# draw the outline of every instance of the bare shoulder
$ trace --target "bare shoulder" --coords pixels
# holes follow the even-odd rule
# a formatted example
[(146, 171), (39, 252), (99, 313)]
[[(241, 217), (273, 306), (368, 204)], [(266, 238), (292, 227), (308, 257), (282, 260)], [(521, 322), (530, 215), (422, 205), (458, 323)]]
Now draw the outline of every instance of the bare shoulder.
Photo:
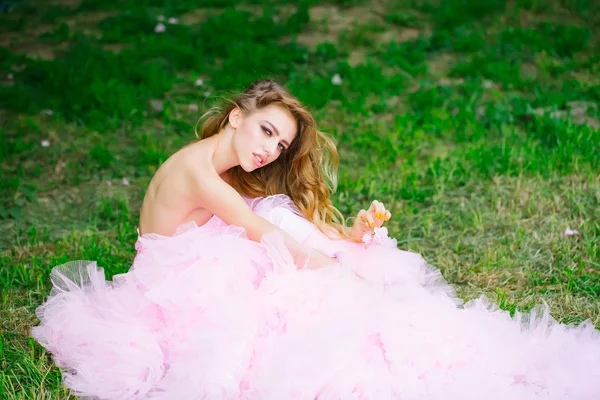
[(217, 172), (211, 162), (206, 163), (196, 163), (195, 166), (186, 168), (187, 172), (187, 177), (191, 180), (190, 185), (193, 189), (194, 194), (203, 200), (214, 197), (217, 198), (227, 192), (231, 191), (237, 193)]
[(198, 142), (195, 148), (184, 155), (183, 164), (183, 177), (190, 194), (199, 202), (198, 206), (206, 209), (216, 214), (212, 206), (220, 200), (236, 197), (243, 201), (238, 193), (219, 175), (214, 166), (212, 160), (213, 150), (209, 143)]
[(190, 186), (193, 186), (194, 195), (197, 200), (200, 207), (209, 211), (214, 214), (227, 223), (245, 227), (244, 221), (249, 222), (253, 220), (254, 214), (239, 193), (218, 174), (211, 162), (206, 162), (201, 166), (189, 172)]
[(222, 183), (226, 184), (220, 177), (211, 161), (212, 157), (212, 150), (209, 145), (199, 142), (195, 149), (184, 155), (184, 173), (188, 186), (195, 195), (201, 195), (215, 185)]
[(270, 223), (256, 215), (238, 192), (223, 179), (216, 170), (212, 161), (213, 149), (210, 143), (198, 142), (196, 147), (184, 155), (184, 173), (189, 193), (194, 199), (199, 209), (203, 209), (215, 215), (228, 224), (244, 227), (250, 238), (259, 239), (265, 231), (274, 229)]

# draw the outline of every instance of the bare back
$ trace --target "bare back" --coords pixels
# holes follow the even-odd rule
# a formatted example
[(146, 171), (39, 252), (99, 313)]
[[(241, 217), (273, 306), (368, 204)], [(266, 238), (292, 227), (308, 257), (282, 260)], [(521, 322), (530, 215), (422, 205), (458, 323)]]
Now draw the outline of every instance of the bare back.
[[(140, 221), (140, 234), (155, 233), (166, 236), (173, 235), (180, 224), (193, 221), (200, 226), (204, 224), (212, 217), (213, 213), (204, 208), (195, 187), (202, 177), (216, 174), (211, 161), (212, 149), (210, 141), (199, 141), (180, 150), (163, 163), (153, 177), (146, 192), (141, 210)], [(230, 183), (226, 173), (220, 177), (225, 181)]]

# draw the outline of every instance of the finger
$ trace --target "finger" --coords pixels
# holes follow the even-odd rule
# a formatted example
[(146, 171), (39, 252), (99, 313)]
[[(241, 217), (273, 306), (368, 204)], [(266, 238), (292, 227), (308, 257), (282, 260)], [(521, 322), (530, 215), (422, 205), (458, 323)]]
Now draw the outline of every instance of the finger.
[(374, 216), (376, 216), (379, 205), (379, 202), (376, 200), (374, 200), (371, 204), (368, 211)]
[(386, 212), (384, 207), (379, 214), (380, 214), (380, 217), (378, 219), (379, 223), (378, 226), (380, 227), (384, 224), (386, 216)]
[(366, 210), (362, 209), (363, 210), (360, 210), (357, 216), (358, 222), (360, 227), (361, 226), (363, 228), (369, 229), (370, 227), (367, 217), (368, 213)]
[(383, 203), (379, 202), (376, 209), (376, 216), (378, 220), (383, 221), (384, 221), (385, 215), (385, 211), (386, 211), (384, 206)]
[(373, 216), (372, 213), (367, 213), (366, 216), (368, 222), (369, 228), (373, 228), (377, 225)]
[(385, 207), (382, 202), (378, 201), (376, 214), (375, 215), (380, 222), (381, 222), (380, 226), (384, 224), (383, 223), (385, 220), (387, 209), (386, 211)]
[(378, 200), (374, 200), (371, 204), (368, 211), (371, 213), (375, 214), (376, 212)]

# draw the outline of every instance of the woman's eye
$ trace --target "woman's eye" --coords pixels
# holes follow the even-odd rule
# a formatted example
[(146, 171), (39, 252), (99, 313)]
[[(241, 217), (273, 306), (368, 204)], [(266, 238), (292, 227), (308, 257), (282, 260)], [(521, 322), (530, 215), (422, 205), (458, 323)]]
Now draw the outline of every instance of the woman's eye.
[(272, 134), (270, 130), (264, 127), (263, 128), (264, 132), (269, 136), (272, 136)]
[(285, 146), (284, 146), (281, 144), (278, 145), (278, 146), (281, 152), (283, 152), (285, 150)]

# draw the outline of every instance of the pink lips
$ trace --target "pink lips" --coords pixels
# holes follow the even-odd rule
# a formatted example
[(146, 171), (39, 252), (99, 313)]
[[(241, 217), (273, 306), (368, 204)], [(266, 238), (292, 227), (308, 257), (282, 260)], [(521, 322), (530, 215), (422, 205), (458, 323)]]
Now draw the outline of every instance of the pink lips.
[[(255, 153), (252, 153), (254, 157), (255, 164), (258, 166), (262, 166), (264, 164), (265, 158), (263, 155)], [(256, 158), (258, 157), (260, 160), (260, 161)]]

